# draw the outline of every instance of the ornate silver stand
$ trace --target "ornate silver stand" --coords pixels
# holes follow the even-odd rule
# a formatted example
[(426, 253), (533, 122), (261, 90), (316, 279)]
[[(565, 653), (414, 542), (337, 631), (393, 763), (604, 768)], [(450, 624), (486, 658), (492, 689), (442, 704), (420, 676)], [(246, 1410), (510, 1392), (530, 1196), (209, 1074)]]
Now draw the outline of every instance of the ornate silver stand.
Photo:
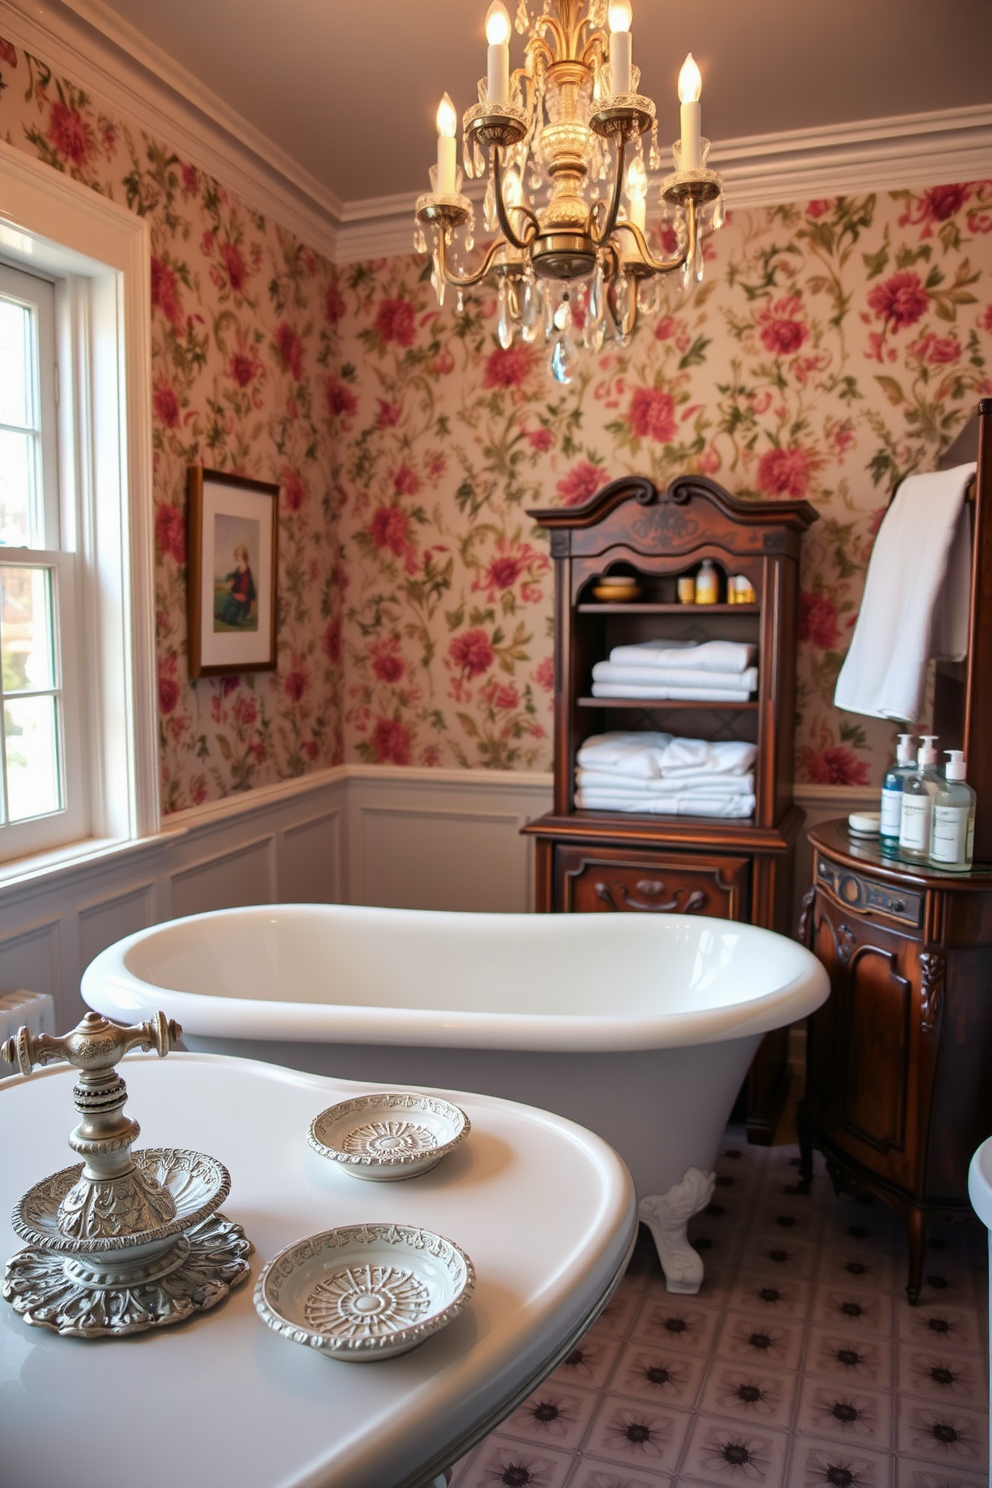
[(80, 1119), (68, 1142), (84, 1161), (47, 1177), (22, 1196), (11, 1219), (15, 1231), (30, 1244), (8, 1260), (1, 1294), (29, 1323), (81, 1338), (128, 1334), (169, 1325), (215, 1305), (248, 1276), (251, 1245), (240, 1226), (216, 1212), (230, 1190), (230, 1176), (225, 1166), (205, 1154), (177, 1148), (130, 1151), (140, 1132), (138, 1123), (123, 1115), (128, 1090), (114, 1066), (132, 1048), (152, 1049), (164, 1058), (182, 1030), (160, 1012), (153, 1021), (123, 1028), (92, 1012), (64, 1037), (34, 1036), (24, 1027), (0, 1048), (3, 1058), (27, 1077), (35, 1067), (66, 1061), (82, 1072), (72, 1094)]

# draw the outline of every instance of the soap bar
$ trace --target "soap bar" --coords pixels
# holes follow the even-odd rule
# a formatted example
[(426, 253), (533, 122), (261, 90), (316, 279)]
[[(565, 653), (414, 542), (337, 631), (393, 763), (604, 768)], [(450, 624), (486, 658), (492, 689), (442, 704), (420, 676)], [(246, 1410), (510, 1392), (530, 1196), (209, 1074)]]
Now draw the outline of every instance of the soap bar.
[(855, 835), (868, 837), (878, 835), (880, 830), (881, 814), (877, 812), (857, 812), (849, 814), (848, 821), (849, 830)]

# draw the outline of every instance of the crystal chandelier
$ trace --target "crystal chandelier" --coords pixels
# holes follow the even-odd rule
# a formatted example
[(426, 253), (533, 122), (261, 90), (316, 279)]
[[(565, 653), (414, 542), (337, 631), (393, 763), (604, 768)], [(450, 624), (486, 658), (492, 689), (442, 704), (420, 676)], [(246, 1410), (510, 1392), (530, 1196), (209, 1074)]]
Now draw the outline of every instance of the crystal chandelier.
[(631, 64), (630, 0), (544, 0), (542, 13), (532, 17), (527, 0), (519, 0), (515, 26), (526, 39), (524, 67), (509, 73), (510, 18), (501, 0), (494, 0), (487, 15), (488, 71), (478, 84), (479, 101), (463, 115), (463, 163), (468, 178), (488, 177), (483, 212), (485, 235), (497, 234), (476, 268), (465, 264), (474, 247), (474, 211), (456, 164), (457, 115), (446, 93), (438, 110), (438, 161), (431, 169), (431, 191), (417, 199), (414, 247), (423, 253), (433, 240), (432, 284), (441, 304), (448, 284), (462, 292), (489, 279), (498, 285), (498, 341), (508, 349), (517, 337), (532, 343), (542, 332), (550, 347), (552, 373), (566, 383), (578, 343), (597, 352), (609, 336), (626, 346), (639, 314), (658, 308), (657, 277), (680, 271), (685, 286), (703, 279), (702, 235), (722, 225), (724, 212), (722, 178), (705, 164), (710, 143), (700, 136), (700, 73), (690, 53), (680, 73), (681, 138), (673, 147), (675, 170), (659, 183), (660, 228), (670, 228), (671, 257), (654, 257), (646, 228), (648, 172), (661, 169), (655, 102), (639, 93), (639, 69)]

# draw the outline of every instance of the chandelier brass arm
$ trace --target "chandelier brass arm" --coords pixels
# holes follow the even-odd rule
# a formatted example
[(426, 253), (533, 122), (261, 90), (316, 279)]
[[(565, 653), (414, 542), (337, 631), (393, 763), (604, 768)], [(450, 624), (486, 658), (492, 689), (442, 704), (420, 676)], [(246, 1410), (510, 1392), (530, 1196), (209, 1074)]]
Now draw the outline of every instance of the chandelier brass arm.
[[(526, 251), (540, 233), (540, 223), (536, 213), (521, 203), (511, 203), (508, 211), (505, 199), (500, 146), (495, 144), (492, 151), (494, 192), (497, 216), (501, 230), (510, 245), (520, 251)], [(509, 211), (515, 211), (534, 229), (525, 237), (519, 237), (510, 222)]]
[(655, 274), (667, 274), (694, 260), (698, 237), (698, 222), (696, 201), (691, 197), (685, 202), (686, 242), (685, 247), (669, 259), (657, 259), (653, 256), (643, 232), (635, 223), (625, 221), (617, 224), (617, 232), (627, 232), (634, 240), (639, 256), (630, 267)]
[(602, 228), (597, 232), (596, 225), (600, 207), (604, 205), (603, 200), (597, 200), (593, 205), (590, 212), (589, 229), (591, 238), (598, 248), (608, 241), (617, 226), (622, 192), (624, 184), (625, 140), (624, 135), (617, 135), (617, 156), (612, 195), (607, 218)]

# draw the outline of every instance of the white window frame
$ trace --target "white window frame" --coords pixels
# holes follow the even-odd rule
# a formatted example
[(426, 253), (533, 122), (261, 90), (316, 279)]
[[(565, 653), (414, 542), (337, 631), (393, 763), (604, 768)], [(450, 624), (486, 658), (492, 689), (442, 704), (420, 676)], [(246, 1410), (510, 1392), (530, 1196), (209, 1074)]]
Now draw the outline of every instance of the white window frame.
[[(150, 241), (147, 223), (83, 185), (0, 141), (0, 257), (55, 282), (57, 351), (59, 370), (59, 477), (62, 548), (76, 555), (76, 604), (81, 662), (78, 669), (87, 746), (84, 788), (89, 808), (88, 834), (46, 853), (47, 862), (155, 833), (160, 829), (155, 676), (151, 389)], [(24, 858), (0, 864), (0, 882), (38, 866)]]

